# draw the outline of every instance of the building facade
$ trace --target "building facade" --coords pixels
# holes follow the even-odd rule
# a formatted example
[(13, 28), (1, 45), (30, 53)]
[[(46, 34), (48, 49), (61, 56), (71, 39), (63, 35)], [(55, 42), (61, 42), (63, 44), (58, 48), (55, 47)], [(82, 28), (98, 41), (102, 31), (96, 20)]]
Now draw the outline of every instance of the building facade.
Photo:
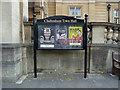
[[(0, 2), (1, 14), (0, 22), (1, 22), (0, 32), (1, 40), (0, 44), (1, 52), (1, 56), (0, 63), (3, 65), (0, 65), (0, 70), (2, 67), (2, 73), (0, 73), (2, 76), (2, 80), (5, 81), (12, 81), (14, 82), (20, 77), (24, 74), (27, 73), (26, 69), (23, 67), (26, 66), (25, 63), (23, 64), (24, 61), (26, 61), (25, 56), (25, 49), (22, 47), (25, 42), (25, 32), (24, 34), (25, 29), (24, 22), (28, 22), (28, 1), (26, 0), (23, 1), (25, 2), (21, 1), (22, 2), (14, 1), (4, 1)], [(24, 56), (23, 57), (23, 52), (24, 52)]]
[[(108, 20), (108, 10), (107, 5), (109, 4), (111, 5), (110, 14), (110, 22), (115, 23), (119, 23), (119, 17), (118, 15), (119, 11), (119, 6), (120, 8), (119, 4), (120, 4), (119, 0), (111, 1), (113, 0), (107, 0), (109, 1), (103, 0), (105, 1), (101, 0), (49, 0), (47, 1), (43, 0), (39, 2), (36, 2), (34, 3), (35, 7), (35, 12), (36, 12), (38, 16), (37, 15), (38, 19), (39, 19), (51, 16), (60, 15), (71, 16), (79, 19), (81, 18), (83, 19), (85, 14), (88, 14), (89, 16), (89, 22), (107, 22)], [(33, 13), (31, 13), (33, 11), (29, 9), (30, 17), (31, 19)]]

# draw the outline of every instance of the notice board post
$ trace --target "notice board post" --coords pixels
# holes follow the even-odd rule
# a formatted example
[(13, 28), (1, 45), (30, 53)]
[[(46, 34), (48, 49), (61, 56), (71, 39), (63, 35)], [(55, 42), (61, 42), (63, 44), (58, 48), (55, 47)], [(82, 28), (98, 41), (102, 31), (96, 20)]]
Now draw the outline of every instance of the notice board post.
[(34, 78), (37, 78), (37, 62), (36, 53), (37, 43), (37, 39), (36, 35), (37, 37), (36, 24), (36, 14), (33, 15), (33, 20), (34, 32)]
[(85, 58), (84, 63), (84, 78), (87, 78), (87, 33), (88, 21), (88, 16), (89, 15), (85, 14), (85, 22), (84, 26), (85, 24), (84, 29), (85, 32), (84, 35), (85, 33), (84, 37), (85, 35), (84, 40), (85, 44), (84, 42), (85, 53), (84, 58)]

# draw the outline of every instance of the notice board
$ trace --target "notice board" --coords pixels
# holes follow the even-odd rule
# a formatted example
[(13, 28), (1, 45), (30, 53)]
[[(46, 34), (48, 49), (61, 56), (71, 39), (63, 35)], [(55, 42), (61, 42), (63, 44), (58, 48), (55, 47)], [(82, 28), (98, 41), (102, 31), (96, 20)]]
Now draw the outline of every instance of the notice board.
[(46, 19), (37, 20), (36, 28), (37, 30), (37, 49), (84, 49), (84, 20), (82, 19), (77, 19), (72, 17), (64, 16), (52, 16), (54, 17), (44, 18)]

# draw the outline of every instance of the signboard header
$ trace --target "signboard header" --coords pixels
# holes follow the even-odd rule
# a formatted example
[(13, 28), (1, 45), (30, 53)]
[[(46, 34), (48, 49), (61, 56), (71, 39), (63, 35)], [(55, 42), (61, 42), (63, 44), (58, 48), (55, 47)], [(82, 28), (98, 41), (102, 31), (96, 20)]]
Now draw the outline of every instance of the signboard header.
[(73, 17), (67, 16), (52, 16), (54, 17), (49, 17), (44, 19), (38, 20), (36, 21), (39, 23), (43, 22), (46, 23), (71, 23), (84, 22), (84, 19), (77, 19)]

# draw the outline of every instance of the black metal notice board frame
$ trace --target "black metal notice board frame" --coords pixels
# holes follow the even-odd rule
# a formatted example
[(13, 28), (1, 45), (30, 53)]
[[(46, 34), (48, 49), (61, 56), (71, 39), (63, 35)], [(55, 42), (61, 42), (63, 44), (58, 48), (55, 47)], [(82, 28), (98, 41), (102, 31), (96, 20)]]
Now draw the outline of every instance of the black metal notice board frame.
[(85, 50), (84, 65), (84, 78), (87, 78), (87, 25), (88, 21), (87, 20), (88, 16), (86, 13), (85, 17), (85, 21), (84, 19), (77, 19), (72, 17), (64, 16), (57, 16), (49, 17), (44, 19), (38, 20), (37, 21), (36, 16), (35, 14), (33, 15), (34, 19), (33, 23), (34, 27), (34, 77), (37, 78), (37, 65), (36, 50)]

